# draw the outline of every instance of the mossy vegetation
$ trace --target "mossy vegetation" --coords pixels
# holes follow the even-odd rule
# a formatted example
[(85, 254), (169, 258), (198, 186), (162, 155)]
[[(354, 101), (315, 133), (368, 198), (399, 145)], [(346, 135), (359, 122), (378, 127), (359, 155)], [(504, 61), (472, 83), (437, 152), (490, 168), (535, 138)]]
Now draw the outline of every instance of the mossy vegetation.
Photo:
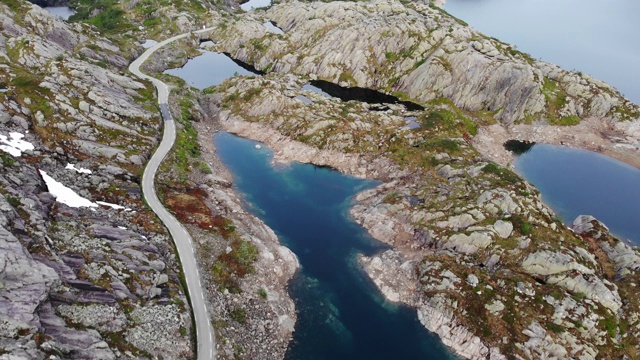
[(241, 291), (239, 280), (249, 274), (255, 272), (254, 264), (258, 257), (258, 249), (251, 243), (241, 239), (235, 239), (229, 246), (231, 250), (220, 255), (214, 264), (211, 270), (214, 280), (219, 286), (219, 290), (223, 291), (225, 289), (233, 293), (240, 293)]
[(74, 0), (69, 4), (76, 10), (75, 14), (70, 17), (68, 21), (77, 22), (85, 22), (93, 25), (102, 31), (110, 33), (123, 32), (133, 27), (125, 16), (125, 12), (120, 3), (116, 0)]

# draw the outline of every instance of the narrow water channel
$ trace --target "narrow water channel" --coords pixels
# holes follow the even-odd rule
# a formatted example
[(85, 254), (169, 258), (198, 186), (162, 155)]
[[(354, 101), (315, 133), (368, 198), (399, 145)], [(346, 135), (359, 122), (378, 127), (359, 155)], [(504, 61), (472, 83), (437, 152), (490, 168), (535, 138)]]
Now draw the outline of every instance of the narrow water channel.
[(276, 232), (283, 243), (299, 257), (301, 269), (290, 285), (290, 291), (299, 313), (293, 340), (287, 355), (287, 359), (369, 359), (444, 359), (453, 358), (437, 337), (429, 332), (419, 323), (415, 310), (387, 302), (356, 264), (356, 254), (360, 253), (370, 255), (387, 247), (369, 237), (366, 231), (348, 218), (348, 210), (353, 196), (358, 192), (376, 185), (375, 181), (358, 179), (327, 169), (305, 164), (271, 166), (271, 151), (263, 146), (258, 149), (255, 142), (225, 133), (217, 133), (214, 139), (218, 155), (233, 174), (236, 189), (245, 196), (247, 209), (260, 218)]

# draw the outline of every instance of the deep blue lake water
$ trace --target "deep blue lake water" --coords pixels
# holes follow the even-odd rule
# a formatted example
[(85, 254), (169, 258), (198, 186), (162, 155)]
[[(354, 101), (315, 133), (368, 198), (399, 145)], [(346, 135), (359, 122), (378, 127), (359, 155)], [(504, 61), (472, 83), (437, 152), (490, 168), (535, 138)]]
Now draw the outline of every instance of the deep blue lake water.
[(445, 8), (451, 14), (463, 20), (487, 35), (518, 46), (519, 50), (529, 53), (534, 57), (557, 64), (568, 70), (575, 69), (587, 73), (616, 87), (633, 102), (640, 104), (640, 46), (638, 46), (640, 1), (634, 0), (603, 1), (595, 0), (447, 0)]
[(415, 310), (387, 302), (356, 264), (356, 254), (361, 253), (370, 255), (387, 247), (372, 239), (364, 229), (349, 219), (348, 212), (352, 197), (358, 192), (376, 185), (374, 181), (353, 178), (329, 169), (305, 164), (271, 165), (272, 153), (266, 147), (256, 148), (257, 143), (225, 133), (217, 133), (214, 139), (218, 155), (233, 174), (236, 189), (245, 196), (247, 209), (259, 217), (277, 233), (281, 241), (297, 255), (302, 267), (290, 285), (290, 291), (299, 313), (293, 340), (287, 355), (287, 359), (350, 359), (448, 359), (450, 354), (435, 335), (431, 334), (419, 323)]
[(593, 152), (565, 147), (542, 144), (537, 144), (527, 152), (519, 156), (515, 162), (516, 170), (541, 191), (544, 201), (552, 207), (565, 223), (570, 224), (579, 215), (592, 215), (607, 225), (612, 232), (624, 239), (629, 239), (636, 245), (640, 245), (640, 170), (634, 167), (600, 154)]

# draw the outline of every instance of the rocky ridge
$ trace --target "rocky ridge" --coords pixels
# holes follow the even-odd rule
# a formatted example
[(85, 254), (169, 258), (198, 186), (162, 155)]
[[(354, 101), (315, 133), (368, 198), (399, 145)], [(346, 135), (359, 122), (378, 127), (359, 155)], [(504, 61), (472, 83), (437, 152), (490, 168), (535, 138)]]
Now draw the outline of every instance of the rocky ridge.
[[(569, 124), (590, 117), (609, 117), (619, 120), (635, 120), (640, 116), (640, 110), (616, 90), (603, 82), (580, 73), (567, 71), (555, 65), (534, 59), (509, 45), (487, 37), (447, 14), (438, 7), (417, 2), (403, 3), (396, 1), (380, 1), (352, 3), (334, 2), (329, 3), (288, 1), (275, 5), (266, 11), (227, 21), (224, 31), (211, 34), (222, 50), (243, 61), (253, 64), (259, 69), (315, 77), (344, 85), (371, 88), (399, 94), (423, 102), (447, 98), (459, 108), (484, 116), (488, 115), (504, 124), (540, 121), (547, 123)], [(271, 34), (261, 26), (262, 19), (268, 19), (284, 30), (284, 34)]]
[[(52, 357), (104, 359), (126, 358), (189, 357), (193, 355), (189, 334), (191, 326), (189, 310), (180, 281), (180, 269), (170, 239), (158, 220), (145, 208), (139, 189), (141, 167), (157, 142), (161, 122), (153, 103), (153, 88), (122, 73), (132, 53), (101, 36), (88, 25), (66, 23), (35, 5), (17, 1), (0, 4), (0, 82), (7, 91), (0, 94), (0, 134), (18, 133), (34, 147), (19, 155), (3, 146), (0, 173), (0, 243), (3, 250), (0, 254), (0, 324), (0, 358), (42, 359)], [(56, 186), (46, 184), (41, 175), (45, 174), (93, 203), (92, 207), (74, 207), (63, 204), (51, 193)], [(114, 205), (97, 205), (96, 200)]]

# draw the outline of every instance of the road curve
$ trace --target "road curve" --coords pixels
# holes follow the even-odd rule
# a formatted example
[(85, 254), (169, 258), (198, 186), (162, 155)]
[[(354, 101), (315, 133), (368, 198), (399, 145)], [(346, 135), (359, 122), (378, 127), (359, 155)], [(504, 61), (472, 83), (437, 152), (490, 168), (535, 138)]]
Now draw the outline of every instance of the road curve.
[[(214, 332), (206, 305), (205, 297), (201, 283), (195, 256), (195, 250), (190, 235), (177, 219), (167, 211), (157, 197), (154, 184), (155, 175), (160, 164), (174, 144), (176, 136), (176, 127), (168, 107), (169, 88), (164, 82), (144, 74), (140, 70), (140, 66), (158, 49), (176, 40), (186, 37), (191, 33), (185, 33), (165, 40), (146, 50), (143, 54), (130, 64), (129, 70), (138, 77), (151, 81), (157, 89), (158, 101), (164, 122), (164, 131), (162, 141), (149, 161), (144, 171), (142, 179), (142, 189), (144, 197), (150, 207), (158, 216), (168, 229), (172, 237), (180, 258), (195, 321), (197, 346), (197, 360), (210, 360), (216, 358), (216, 350)], [(199, 33), (213, 29), (209, 28), (194, 32)]]

